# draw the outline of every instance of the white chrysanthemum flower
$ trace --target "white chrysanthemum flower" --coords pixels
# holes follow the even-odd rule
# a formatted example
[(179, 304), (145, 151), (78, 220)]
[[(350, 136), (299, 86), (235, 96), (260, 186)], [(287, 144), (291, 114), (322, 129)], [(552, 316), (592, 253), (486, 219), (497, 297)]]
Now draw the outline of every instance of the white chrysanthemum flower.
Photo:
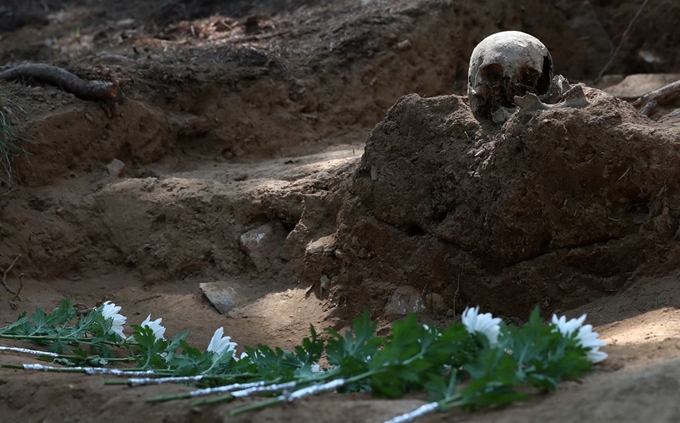
[(223, 337), (224, 331), (223, 327), (219, 327), (215, 332), (208, 346), (207, 351), (210, 351), (216, 354), (220, 354), (226, 350), (234, 350), (238, 343), (230, 342), (230, 336)]
[(491, 313), (479, 314), (479, 307), (471, 308), (468, 307), (462, 314), (462, 322), (469, 333), (473, 333), (477, 332), (485, 335), (492, 346), (497, 344), (500, 331), (500, 326), (501, 318), (494, 318)]
[(161, 339), (165, 340), (164, 335), (166, 328), (161, 325), (162, 319), (163, 318), (159, 318), (151, 322), (151, 315), (149, 314), (145, 320), (141, 324), (142, 327), (149, 327), (153, 332), (155, 339)]
[(239, 358), (235, 354), (233, 357), (234, 361), (239, 361), (243, 359), (248, 357), (248, 354), (246, 352), (242, 352)]
[(104, 319), (112, 319), (112, 324), (111, 331), (119, 335), (122, 339), (126, 339), (123, 333), (123, 326), (128, 318), (117, 312), (121, 311), (121, 307), (109, 301), (107, 301), (102, 304), (100, 311)]
[(559, 318), (553, 313), (552, 322), (556, 328), (562, 335), (567, 337), (576, 332), (576, 338), (580, 346), (588, 349), (586, 358), (593, 363), (599, 363), (608, 357), (608, 354), (599, 350), (600, 347), (606, 346), (605, 342), (599, 339), (599, 334), (592, 331), (592, 325), (582, 325), (586, 318), (586, 313), (577, 319), (566, 320), (566, 315)]

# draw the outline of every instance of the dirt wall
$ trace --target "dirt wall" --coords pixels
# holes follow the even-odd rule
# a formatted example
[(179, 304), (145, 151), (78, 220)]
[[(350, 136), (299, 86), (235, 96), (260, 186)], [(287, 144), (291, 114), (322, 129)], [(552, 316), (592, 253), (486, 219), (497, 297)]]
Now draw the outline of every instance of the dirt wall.
[(455, 96), (424, 98), (414, 95), (401, 98), (371, 133), (360, 165), (351, 182), (339, 216), (332, 258), (340, 284), (347, 283), (356, 294), (368, 288), (373, 308), (391, 307), (390, 295), (401, 285), (411, 286), (424, 308), (443, 301), (436, 311), (452, 313), (453, 305), (478, 304), (508, 315), (525, 315), (537, 303), (550, 310), (572, 308), (607, 293), (614, 292), (676, 257), (680, 197), (677, 193), (680, 131), (676, 128), (640, 117), (630, 105), (595, 89), (586, 89), (589, 105), (581, 109), (567, 108), (536, 112), (518, 112), (501, 128), (479, 125), (472, 115), (465, 99)]

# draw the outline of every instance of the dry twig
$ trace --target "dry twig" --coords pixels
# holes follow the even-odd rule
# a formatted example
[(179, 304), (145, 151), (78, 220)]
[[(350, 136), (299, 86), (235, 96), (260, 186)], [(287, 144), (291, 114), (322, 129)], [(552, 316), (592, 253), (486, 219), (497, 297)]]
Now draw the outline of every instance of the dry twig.
[(50, 83), (84, 100), (120, 100), (120, 93), (117, 84), (95, 81), (85, 80), (61, 68), (55, 66), (44, 64), (29, 63), (14, 67), (4, 71), (0, 72), (0, 79), (8, 80), (33, 79)]
[(8, 286), (6, 278), (11, 269), (13, 268), (17, 261), (21, 258), (21, 254), (19, 254), (14, 260), (8, 268), (4, 271), (2, 279), (2, 284), (8, 292), (16, 296), (18, 295), (17, 293)]
[(642, 11), (649, 1), (650, 0), (644, 0), (644, 1), (638, 10), (636, 14), (629, 23), (628, 26), (622, 35), (620, 42), (616, 49), (613, 53), (609, 60), (602, 69), (595, 80), (595, 82), (600, 81), (605, 71), (609, 68), (619, 52), (628, 33), (631, 29), (636, 19), (638, 18)]
[(24, 280), (23, 282), (24, 273), (21, 273), (19, 276), (20, 284), (19, 288), (14, 296), (11, 301), (12, 302), (14, 302), (18, 300), (21, 301), (21, 299), (20, 294), (24, 286)]
[(676, 99), (680, 98), (680, 81), (677, 81), (650, 92), (641, 97), (634, 102), (633, 106), (637, 108), (639, 113), (646, 116), (650, 116), (654, 110), (658, 107), (660, 103), (666, 103)]
[(456, 292), (455, 290), (453, 301), (453, 306), (452, 308), (453, 312), (453, 316), (457, 315), (456, 314), (456, 303), (460, 287), (460, 274), (458, 274), (457, 281)]

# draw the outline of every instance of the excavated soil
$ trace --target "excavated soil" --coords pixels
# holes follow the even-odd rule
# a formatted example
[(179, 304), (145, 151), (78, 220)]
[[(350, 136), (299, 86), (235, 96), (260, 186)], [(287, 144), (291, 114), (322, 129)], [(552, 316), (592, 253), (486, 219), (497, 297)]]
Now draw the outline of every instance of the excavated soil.
[[(307, 335), (309, 326), (342, 328), (367, 306), (385, 334), (390, 323), (413, 311), (426, 323), (447, 324), (472, 304), (519, 323), (535, 305), (574, 317), (585, 312), (607, 343), (610, 358), (583, 380), (565, 382), (555, 393), (535, 398), (525, 405), (472, 414), (458, 411), (430, 416), (419, 421), (516, 422), (562, 422), (679, 421), (680, 271), (680, 118), (671, 103), (650, 118), (639, 116), (631, 104), (598, 90), (637, 73), (680, 73), (678, 15), (680, 8), (674, 1), (624, 2), (511, 1), (333, 0), (246, 1), (170, 0), (103, 2), (84, 0), (9, 1), (0, 6), (0, 65), (7, 68), (26, 62), (51, 63), (85, 78), (116, 82), (125, 98), (117, 102), (88, 102), (39, 81), (0, 82), (2, 104), (23, 134), (22, 149), (0, 185), (0, 269), (9, 287), (16, 290), (22, 280), (21, 302), (0, 287), (0, 326), (14, 321), (19, 312), (52, 307), (65, 296), (90, 307), (107, 298), (121, 305), (130, 323), (140, 323), (148, 313), (163, 318), (169, 334), (191, 328), (190, 342), (202, 346), (219, 325), (241, 345), (267, 344), (290, 348)], [(103, 385), (100, 377), (4, 370), (0, 372), (0, 413), (3, 421), (254, 421), (379, 422), (421, 405), (423, 396), (388, 401), (364, 395), (330, 394), (232, 418), (226, 416), (234, 404), (195, 408), (182, 401), (153, 406), (142, 403), (145, 397), (188, 390), (181, 386), (130, 388)], [(585, 85), (586, 107), (517, 112), (502, 127), (478, 123), (465, 99), (468, 60), (473, 47), (489, 33), (512, 29), (527, 31), (545, 42), (552, 55), (556, 72)], [(226, 316), (218, 313), (199, 288), (202, 282), (230, 292), (235, 304)], [(0, 362), (31, 362), (30, 358), (3, 353)], [(617, 95), (640, 87), (620, 84)]]

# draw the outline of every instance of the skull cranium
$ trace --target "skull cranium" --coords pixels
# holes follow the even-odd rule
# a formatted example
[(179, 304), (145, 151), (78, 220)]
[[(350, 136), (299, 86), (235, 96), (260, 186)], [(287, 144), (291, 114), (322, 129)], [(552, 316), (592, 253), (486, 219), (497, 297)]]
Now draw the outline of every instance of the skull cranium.
[(552, 59), (548, 50), (540, 40), (528, 34), (517, 31), (505, 31), (488, 36), (475, 47), (470, 60), (468, 87), (468, 97), (472, 111), (478, 120), (491, 120), (496, 123), (504, 123), (515, 110), (515, 96), (524, 96), (527, 92), (540, 96), (549, 92), (553, 70)]

